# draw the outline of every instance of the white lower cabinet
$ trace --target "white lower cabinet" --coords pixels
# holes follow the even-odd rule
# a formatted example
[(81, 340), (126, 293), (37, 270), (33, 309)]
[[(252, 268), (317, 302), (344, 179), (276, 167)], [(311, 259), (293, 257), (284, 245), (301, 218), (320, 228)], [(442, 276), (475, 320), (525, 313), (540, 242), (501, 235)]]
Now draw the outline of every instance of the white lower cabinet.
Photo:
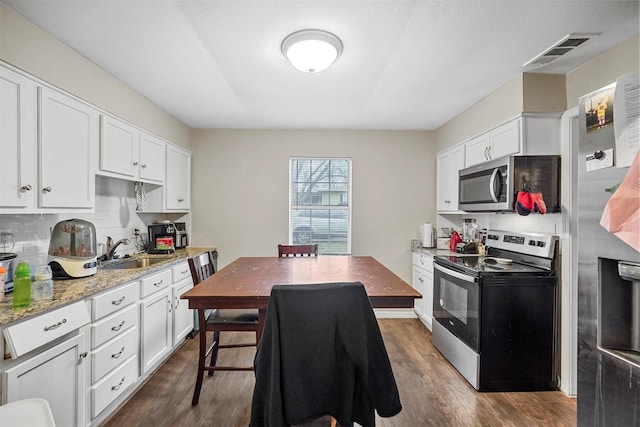
[(194, 315), (193, 310), (189, 309), (187, 300), (181, 300), (179, 296), (193, 287), (193, 283), (187, 262), (172, 268), (173, 275), (172, 298), (173, 303), (172, 307), (173, 333), (173, 346), (178, 345), (186, 336), (190, 334), (194, 327)]
[(113, 371), (91, 387), (91, 411), (94, 417), (103, 411), (115, 400), (121, 395), (138, 380), (138, 359), (136, 354), (125, 360)]
[[(139, 376), (138, 363), (139, 332), (138, 323), (138, 302), (139, 282), (131, 282), (91, 298), (92, 317), (91, 332), (91, 345), (90, 408), (91, 419), (94, 419), (130, 386), (135, 383)], [(131, 369), (132, 363), (135, 369)], [(122, 381), (121, 376), (126, 377)]]
[(423, 295), (423, 299), (416, 299), (414, 309), (419, 318), (427, 327), (430, 331), (432, 328), (433, 306), (433, 288), (434, 284), (433, 273), (433, 256), (425, 254), (412, 253), (413, 263), (413, 275), (412, 284), (415, 289)]
[(6, 341), (0, 340), (0, 351), (13, 356), (0, 361), (0, 404), (31, 397), (41, 397), (49, 401), (57, 426), (76, 427), (101, 424), (184, 340), (192, 332), (194, 325), (193, 310), (188, 308), (188, 302), (179, 297), (193, 286), (188, 262), (182, 262), (138, 280), (118, 286), (91, 297), (5, 327), (1, 331)]
[(141, 373), (146, 373), (153, 368), (169, 354), (172, 348), (172, 298), (171, 294), (172, 274), (170, 269), (145, 278), (141, 280), (141, 295), (144, 299), (140, 303), (140, 358)]
[(47, 400), (52, 410), (56, 426), (86, 426), (86, 372), (87, 366), (85, 346), (85, 336), (81, 329), (79, 334), (65, 340), (59, 344), (45, 350), (32, 357), (27, 357), (25, 361), (19, 363), (4, 371), (2, 377), (2, 389), (6, 396), (4, 404), (27, 398), (43, 398)]

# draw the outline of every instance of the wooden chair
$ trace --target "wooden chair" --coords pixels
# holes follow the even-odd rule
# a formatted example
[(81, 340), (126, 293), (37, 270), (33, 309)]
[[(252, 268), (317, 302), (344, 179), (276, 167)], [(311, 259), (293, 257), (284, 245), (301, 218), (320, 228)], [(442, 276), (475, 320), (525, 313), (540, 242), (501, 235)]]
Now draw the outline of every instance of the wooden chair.
[[(256, 342), (250, 343), (220, 345), (220, 331), (244, 331), (257, 332), (258, 324), (258, 309), (213, 309), (206, 317), (205, 309), (198, 309), (199, 327), (199, 362), (196, 383), (191, 405), (197, 405), (205, 371), (211, 376), (218, 370), (247, 371), (253, 370), (253, 366), (217, 366), (218, 349), (252, 346), (256, 346)], [(198, 257), (188, 259), (193, 281), (195, 286), (215, 273), (214, 260), (212, 253), (208, 252)], [(213, 340), (211, 346), (207, 347), (207, 332), (213, 332)], [(211, 353), (210, 365), (206, 367), (206, 358)]]
[(278, 249), (279, 257), (305, 257), (303, 256), (312, 257), (318, 257), (318, 244), (306, 245), (283, 245), (279, 244)]

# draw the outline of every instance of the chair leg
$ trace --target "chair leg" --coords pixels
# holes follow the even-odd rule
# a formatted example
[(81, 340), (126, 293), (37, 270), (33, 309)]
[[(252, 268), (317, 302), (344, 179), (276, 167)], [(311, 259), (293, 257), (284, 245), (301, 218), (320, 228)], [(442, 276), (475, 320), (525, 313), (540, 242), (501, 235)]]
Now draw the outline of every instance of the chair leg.
[[(192, 407), (198, 404), (201, 389), (203, 380), (205, 364), (206, 352), (207, 348), (206, 337), (206, 332), (204, 329), (200, 329), (199, 334), (199, 352), (198, 369), (195, 387), (193, 396), (192, 401)], [(204, 310), (198, 310), (199, 320), (201, 326), (205, 324)]]
[[(214, 331), (213, 338), (213, 342), (211, 352), (210, 368), (215, 366), (217, 362), (218, 352), (220, 344), (220, 331)], [(209, 377), (214, 375), (215, 371), (211, 370), (207, 372)]]

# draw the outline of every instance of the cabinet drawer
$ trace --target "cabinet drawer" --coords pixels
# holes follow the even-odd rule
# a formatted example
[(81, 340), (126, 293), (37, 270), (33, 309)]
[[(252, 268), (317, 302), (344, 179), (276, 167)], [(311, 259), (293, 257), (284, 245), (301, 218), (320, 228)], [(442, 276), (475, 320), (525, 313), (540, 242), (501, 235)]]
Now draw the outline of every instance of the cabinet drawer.
[(145, 278), (141, 280), (141, 289), (140, 294), (141, 298), (145, 298), (145, 297), (154, 293), (160, 290), (168, 288), (172, 282), (172, 273), (170, 269), (164, 271)]
[(15, 359), (38, 347), (53, 341), (68, 333), (78, 329), (89, 323), (90, 317), (84, 301), (80, 301), (43, 314), (36, 317), (6, 328), (3, 331), (7, 346), (12, 358)]
[(189, 266), (187, 262), (184, 262), (172, 268), (172, 277), (173, 283), (176, 283), (186, 278), (191, 278), (191, 274)]
[(129, 387), (137, 381), (138, 375), (138, 363), (137, 356), (133, 356), (91, 388), (91, 406), (92, 412), (91, 417), (94, 418), (98, 415)]
[(129, 284), (121, 286), (113, 290), (100, 295), (91, 300), (92, 308), (92, 320), (94, 321), (101, 318), (137, 301), (138, 291), (138, 282), (133, 282)]
[(91, 348), (93, 349), (99, 346), (118, 335), (123, 333), (130, 328), (138, 324), (138, 305), (134, 304), (129, 306), (126, 308), (117, 312), (110, 316), (93, 323), (91, 327)]
[(96, 382), (106, 374), (121, 364), (130, 357), (137, 354), (138, 344), (138, 328), (130, 328), (126, 333), (101, 347), (91, 354), (92, 362), (92, 383)]

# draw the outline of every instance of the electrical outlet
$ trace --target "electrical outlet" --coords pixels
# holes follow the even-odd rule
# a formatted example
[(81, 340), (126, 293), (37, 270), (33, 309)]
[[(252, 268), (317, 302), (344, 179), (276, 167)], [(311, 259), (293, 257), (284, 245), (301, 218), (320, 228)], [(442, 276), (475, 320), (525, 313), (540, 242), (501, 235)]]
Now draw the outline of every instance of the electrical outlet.
[(133, 231), (133, 236), (140, 236), (140, 230), (137, 228), (136, 227)]

